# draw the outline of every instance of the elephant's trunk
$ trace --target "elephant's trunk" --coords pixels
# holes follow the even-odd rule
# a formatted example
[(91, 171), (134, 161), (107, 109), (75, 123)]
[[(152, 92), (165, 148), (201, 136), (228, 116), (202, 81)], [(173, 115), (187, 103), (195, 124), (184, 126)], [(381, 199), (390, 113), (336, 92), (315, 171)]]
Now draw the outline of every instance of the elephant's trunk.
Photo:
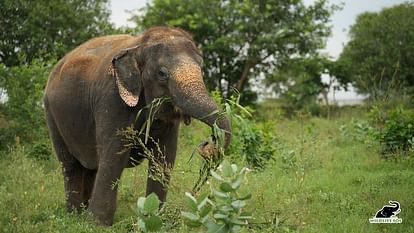
[(225, 131), (224, 144), (224, 148), (227, 148), (231, 140), (231, 126), (228, 118), (219, 114), (218, 106), (214, 102), (209, 95), (204, 84), (200, 67), (196, 64), (192, 62), (182, 62), (172, 73), (170, 85), (171, 95), (172, 95), (174, 104), (183, 110), (187, 114), (194, 118), (198, 119), (205, 123), (211, 127), (216, 123), (219, 128)]

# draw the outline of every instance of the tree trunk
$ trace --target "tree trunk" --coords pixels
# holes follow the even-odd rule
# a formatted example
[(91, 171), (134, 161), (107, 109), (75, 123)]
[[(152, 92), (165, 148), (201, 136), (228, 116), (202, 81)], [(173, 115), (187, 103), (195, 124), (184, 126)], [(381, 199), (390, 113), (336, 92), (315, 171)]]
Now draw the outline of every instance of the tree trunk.
[(240, 93), (242, 92), (245, 85), (248, 80), (249, 74), (250, 69), (254, 66), (253, 62), (252, 62), (249, 60), (247, 60), (245, 64), (240, 78), (236, 86), (236, 88)]

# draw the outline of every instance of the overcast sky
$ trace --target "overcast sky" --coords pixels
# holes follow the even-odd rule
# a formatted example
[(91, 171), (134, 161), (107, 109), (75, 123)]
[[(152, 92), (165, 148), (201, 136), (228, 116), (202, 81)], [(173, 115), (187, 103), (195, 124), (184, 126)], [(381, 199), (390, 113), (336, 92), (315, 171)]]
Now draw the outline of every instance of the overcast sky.
[[(406, 2), (406, 0), (330, 0), (330, 3), (338, 4), (342, 2), (345, 4), (342, 10), (335, 13), (332, 17), (332, 36), (328, 39), (326, 51), (332, 58), (337, 58), (348, 39), (347, 35), (350, 24), (351, 26), (355, 21), (357, 15), (363, 12), (370, 11), (379, 11), (383, 8)], [(111, 19), (113, 23), (118, 26), (133, 26), (134, 24), (126, 20), (131, 16), (125, 10), (132, 10), (144, 7), (149, 0), (111, 0), (111, 6), (112, 14)], [(312, 4), (315, 0), (303, 0), (307, 4)]]
[[(355, 23), (357, 15), (367, 11), (373, 12), (377, 12), (386, 7), (388, 7), (406, 2), (408, 0), (330, 0), (330, 3), (337, 4), (344, 3), (343, 9), (337, 12), (331, 17), (332, 31), (332, 36), (328, 39), (326, 47), (323, 52), (328, 54), (331, 58), (336, 59), (342, 51), (343, 46), (348, 40), (348, 31), (350, 26)], [(118, 26), (135, 26), (127, 20), (131, 15), (125, 11), (132, 10), (141, 8), (145, 6), (147, 2), (152, 0), (111, 0), (111, 6), (112, 14), (111, 19), (113, 23)], [(336, 95), (338, 99), (352, 99), (357, 98), (353, 91), (347, 92), (340, 91)], [(312, 4), (315, 0), (302, 0), (307, 4)]]

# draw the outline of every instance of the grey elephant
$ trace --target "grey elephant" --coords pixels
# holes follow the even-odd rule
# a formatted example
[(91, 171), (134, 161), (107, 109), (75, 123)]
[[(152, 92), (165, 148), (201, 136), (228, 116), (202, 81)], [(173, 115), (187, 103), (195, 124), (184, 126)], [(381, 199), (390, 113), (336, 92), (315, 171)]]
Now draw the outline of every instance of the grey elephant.
[[(117, 130), (133, 125), (139, 130), (149, 115), (145, 107), (155, 99), (161, 97), (169, 97), (171, 101), (163, 105), (150, 129), (150, 136), (158, 142), (167, 164), (172, 167), (176, 157), (177, 141), (179, 125), (182, 120), (187, 124), (191, 118), (199, 119), (213, 128), (214, 122), (225, 132), (224, 141), (224, 149), (228, 146), (231, 140), (231, 128), (228, 118), (217, 114), (218, 107), (209, 96), (204, 83), (201, 69), (202, 57), (191, 36), (181, 29), (164, 27), (154, 27), (138, 36), (120, 35), (107, 36), (91, 39), (73, 50), (60, 60), (51, 73), (45, 90), (44, 101), (47, 124), (54, 149), (62, 166), (67, 207), (71, 211), (80, 209), (84, 205), (100, 225), (112, 225), (116, 207), (117, 185), (124, 168), (133, 166), (144, 159), (142, 148), (125, 149), (122, 137), (117, 134)], [(167, 192), (165, 183), (155, 180), (148, 175), (146, 191), (147, 195), (153, 192), (157, 194), (161, 201), (165, 201)], [(149, 161), (149, 174), (155, 165)], [(155, 147), (154, 143), (148, 142), (147, 147)], [(142, 114), (136, 119), (140, 109)]]

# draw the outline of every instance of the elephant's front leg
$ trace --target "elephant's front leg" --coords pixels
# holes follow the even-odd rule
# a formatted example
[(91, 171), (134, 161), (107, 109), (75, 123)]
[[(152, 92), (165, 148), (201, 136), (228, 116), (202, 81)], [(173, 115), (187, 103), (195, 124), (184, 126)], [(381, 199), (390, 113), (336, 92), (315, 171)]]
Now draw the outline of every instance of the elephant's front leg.
[(116, 207), (117, 194), (118, 184), (123, 170), (127, 163), (129, 158), (126, 154), (118, 154), (121, 150), (121, 142), (113, 136), (112, 140), (103, 140), (98, 144), (99, 158), (99, 166), (96, 175), (95, 183), (88, 209), (96, 221), (100, 224), (109, 226), (113, 224), (113, 220)]
[(177, 122), (162, 125), (166, 127), (161, 127), (154, 130), (154, 140), (158, 141), (158, 145), (150, 145), (153, 149), (153, 154), (149, 160), (149, 166), (147, 184), (147, 188), (146, 195), (153, 193), (157, 194), (162, 203), (166, 201), (167, 190), (176, 156), (179, 123)]

